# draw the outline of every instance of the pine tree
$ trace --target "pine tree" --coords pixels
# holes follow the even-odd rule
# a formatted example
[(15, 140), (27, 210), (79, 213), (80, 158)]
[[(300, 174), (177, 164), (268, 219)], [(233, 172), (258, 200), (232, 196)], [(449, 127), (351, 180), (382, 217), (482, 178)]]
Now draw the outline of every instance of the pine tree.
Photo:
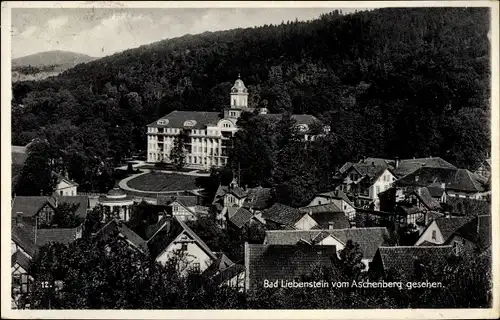
[(181, 131), (181, 133), (177, 136), (176, 136), (174, 141), (174, 145), (171, 151), (170, 157), (173, 162), (178, 170), (182, 169), (184, 167), (185, 163), (185, 143), (188, 137), (187, 133), (185, 131)]

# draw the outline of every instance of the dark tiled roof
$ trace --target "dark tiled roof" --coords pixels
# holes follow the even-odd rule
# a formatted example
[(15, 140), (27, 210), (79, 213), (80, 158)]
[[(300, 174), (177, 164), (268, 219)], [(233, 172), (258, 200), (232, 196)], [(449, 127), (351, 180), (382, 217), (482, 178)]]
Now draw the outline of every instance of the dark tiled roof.
[(316, 213), (327, 212), (344, 212), (334, 203), (326, 203), (328, 204), (323, 204), (299, 208), (302, 212)]
[(51, 228), (49, 229), (38, 229), (37, 234), (36, 243), (38, 246), (42, 246), (46, 244), (53, 243), (57, 243), (68, 244), (76, 239), (77, 232), (77, 228)]
[(336, 191), (332, 191), (324, 193), (320, 193), (319, 196), (328, 197), (332, 198), (333, 199), (341, 199), (348, 203), (350, 206), (355, 207), (354, 205), (347, 196), (342, 190), (334, 190)]
[(452, 168), (421, 167), (398, 180), (395, 183), (396, 186), (404, 187), (409, 186), (418, 186), (425, 187), (435, 183), (443, 183), (448, 182), (453, 180), (455, 176), (457, 170)]
[(318, 229), (327, 229), (331, 226), (332, 228), (337, 229), (349, 228), (350, 226), (349, 220), (343, 212), (317, 212), (310, 215), (318, 224)]
[(240, 199), (246, 197), (247, 195), (247, 193), (243, 188), (239, 187), (233, 187), (229, 189), (229, 193), (233, 194), (235, 196)]
[(260, 289), (263, 288), (263, 281), (266, 280), (272, 281), (277, 280), (293, 280), (309, 274), (313, 271), (315, 266), (331, 266), (332, 260), (336, 255), (335, 246), (320, 246), (298, 245), (277, 245), (245, 244), (245, 264), (247, 268), (247, 276), (250, 290)]
[(241, 228), (248, 222), (252, 219), (253, 215), (253, 213), (242, 207), (238, 208), (234, 215), (229, 219), (237, 228)]
[(466, 169), (458, 169), (454, 177), (446, 186), (447, 189), (452, 190), (468, 192), (484, 192), (487, 188), (487, 179), (477, 174), (473, 173)]
[(360, 160), (359, 163), (374, 164), (377, 166), (384, 166), (388, 168), (393, 167), (395, 162), (395, 160), (391, 160), (382, 158), (368, 157), (368, 158)]
[(263, 212), (263, 218), (283, 225), (293, 226), (296, 222), (300, 220), (305, 214), (298, 209), (284, 205), (279, 203), (275, 203), (268, 209)]
[(24, 270), (28, 270), (31, 259), (26, 255), (19, 251), (17, 251), (12, 255), (11, 260), (11, 267), (15, 266), (16, 263), (20, 265)]
[(445, 190), (439, 186), (429, 186), (427, 187), (426, 187), (429, 192), (430, 195), (434, 198), (440, 198), (443, 194)]
[(427, 208), (427, 209), (432, 210), (437, 210), (441, 208), (441, 206), (439, 202), (431, 196), (430, 192), (429, 192), (428, 188), (424, 187), (419, 190), (421, 191), (416, 192), (416, 195)]
[(471, 217), (439, 217), (434, 220), (436, 223), (443, 237), (444, 241), (447, 241), (450, 236), (465, 224), (473, 218)]
[(266, 188), (259, 187), (253, 188), (248, 189), (248, 194), (242, 206), (249, 208), (257, 210), (262, 210), (267, 208), (270, 206), (270, 202), (272, 198), (271, 188)]
[(444, 262), (449, 255), (453, 254), (452, 247), (450, 246), (399, 246), (385, 247), (381, 246), (378, 250), (377, 255), (374, 259), (374, 261), (378, 261), (382, 263), (382, 269), (386, 272), (392, 269), (396, 271), (404, 278), (409, 277), (411, 278), (414, 274), (416, 260), (426, 260), (435, 263)]
[(381, 166), (369, 164), (361, 163), (356, 163), (354, 164), (353, 165), (354, 169), (360, 173), (360, 175), (369, 177), (371, 181), (378, 178), (387, 168), (386, 166)]
[(115, 235), (115, 233), (121, 234), (124, 238), (130, 242), (133, 246), (139, 250), (144, 253), (148, 253), (147, 242), (129, 228), (122, 222), (114, 219), (109, 222), (94, 235), (99, 240), (106, 241)]
[(204, 129), (208, 124), (216, 125), (220, 119), (220, 112), (210, 112), (188, 111), (178, 111), (176, 110), (157, 120), (163, 119), (167, 119), (168, 123), (164, 125), (158, 125), (156, 120), (152, 123), (148, 124), (148, 127), (169, 128), (184, 128), (184, 122), (188, 120), (192, 120), (197, 121), (195, 125), (187, 128), (194, 129)]
[(78, 205), (77, 209), (76, 210), (76, 215), (81, 218), (85, 219), (87, 214), (87, 210), (89, 209), (89, 205), (90, 205), (88, 196), (57, 196), (58, 205), (62, 204), (63, 203), (74, 204)]
[(491, 215), (481, 215), (471, 220), (460, 228), (456, 233), (466, 239), (473, 242), (478, 246), (481, 251), (487, 249), (491, 244), (492, 240), (491, 219)]
[(394, 168), (395, 173), (398, 177), (402, 177), (409, 174), (422, 167), (440, 168), (457, 169), (456, 167), (443, 159), (439, 157), (433, 157), (431, 158), (404, 159), (399, 161), (398, 168)]
[(420, 246), (437, 246), (437, 244), (427, 241), (423, 241), (423, 242), (418, 245)]
[(19, 211), (21, 216), (33, 216), (41, 210), (43, 206), (49, 203), (49, 199), (44, 196), (15, 196), (12, 208), (12, 215), (15, 216)]
[(33, 232), (31, 230), (27, 230), (27, 228), (33, 228), (30, 226), (12, 226), (11, 233), (11, 239), (26, 252), (29, 256), (33, 257), (37, 254), (38, 250), (38, 246), (34, 242)]
[(339, 173), (341, 174), (345, 173), (348, 169), (350, 169), (353, 164), (352, 162), (347, 162), (339, 169)]
[(371, 227), (369, 228), (358, 228), (311, 230), (306, 231), (300, 230), (270, 230), (266, 231), (266, 238), (265, 243), (272, 245), (290, 245), (297, 244), (301, 239), (313, 244), (319, 242), (329, 235), (333, 236), (344, 244), (349, 240), (359, 244), (365, 259), (372, 259), (378, 247), (386, 243), (390, 236), (388, 230), (384, 227)]
[[(318, 121), (319, 120), (315, 117), (311, 115), (303, 114), (293, 114), (292, 117), (296, 122), (296, 123), (300, 125), (301, 124), (311, 125), (313, 123)], [(260, 116), (262, 116), (267, 119), (272, 119), (270, 120), (278, 121), (282, 118), (282, 114), (263, 114)]]

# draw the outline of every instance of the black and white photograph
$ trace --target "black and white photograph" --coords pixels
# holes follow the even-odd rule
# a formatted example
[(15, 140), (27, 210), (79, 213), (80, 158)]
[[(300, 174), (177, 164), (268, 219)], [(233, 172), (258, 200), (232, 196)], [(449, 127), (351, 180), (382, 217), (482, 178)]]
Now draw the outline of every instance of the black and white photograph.
[[(499, 318), (498, 289), (494, 284), (498, 271), (498, 189), (498, 53), (498, 3), (477, 1), (468, 6), (444, 2), (423, 3), (331, 2), (272, 2), (193, 3), (61, 2), (9, 2), (2, 5), (2, 316), (44, 318), (36, 312), (94, 310), (93, 317), (106, 318), (99, 310), (166, 310), (160, 318), (175, 310), (256, 311), (259, 318), (272, 318), (278, 310), (291, 311), (287, 318), (296, 318), (299, 311), (329, 311), (332, 318), (339, 309), (364, 312), (366, 318), (383, 317), (385, 310), (410, 312), (420, 308), (446, 319), (445, 309), (455, 310), (455, 317)], [(114, 317), (144, 317), (148, 314), (113, 313)], [(65, 318), (86, 316), (77, 312)]]

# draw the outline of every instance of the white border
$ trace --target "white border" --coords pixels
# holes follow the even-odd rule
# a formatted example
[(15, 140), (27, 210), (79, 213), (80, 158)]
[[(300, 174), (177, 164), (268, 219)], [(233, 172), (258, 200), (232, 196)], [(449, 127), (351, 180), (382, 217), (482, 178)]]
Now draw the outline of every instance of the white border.
[[(88, 2), (79, 1), (69, 2), (22, 2), (1, 2), (1, 65), (2, 69), (1, 94), (2, 101), (1, 116), (1, 134), (2, 140), (1, 175), (3, 182), (1, 190), (1, 226), (5, 232), (1, 232), (2, 245), (1, 256), (2, 269), (1, 302), (2, 318), (43, 318), (66, 319), (92, 318), (101, 319), (125, 319), (129, 318), (146, 319), (174, 319), (178, 318), (229, 319), (237, 318), (254, 319), (270, 318), (277, 319), (316, 319), (339, 318), (360, 319), (367, 318), (378, 319), (399, 318), (427, 319), (438, 318), (483, 318), (496, 318), (500, 317), (499, 304), (499, 257), (496, 253), (500, 252), (498, 233), (500, 225), (499, 210), (500, 200), (498, 196), (500, 179), (499, 108), (499, 35), (499, 2), (489, 1), (383, 1), (376, 2), (348, 1), (270, 1), (264, 2), (250, 1), (246, 2), (232, 1), (223, 2), (205, 1), (140, 2), (136, 1), (126, 2), (110, 1)], [(430, 309), (396, 310), (379, 309), (363, 310), (257, 310), (223, 311), (187, 310), (75, 310), (62, 311), (10, 310), (11, 305), (10, 290), (11, 283), (10, 266), (10, 232), (6, 231), (10, 229), (11, 147), (11, 123), (10, 112), (11, 90), (11, 53), (10, 46), (11, 8), (93, 8), (91, 7), (114, 8), (236, 8), (313, 8), (370, 8), (393, 7), (491, 7), (491, 67), (492, 73), (491, 92), (492, 174), (492, 210), (493, 242), (492, 246), (493, 258), (493, 272), (494, 294), (492, 309)]]

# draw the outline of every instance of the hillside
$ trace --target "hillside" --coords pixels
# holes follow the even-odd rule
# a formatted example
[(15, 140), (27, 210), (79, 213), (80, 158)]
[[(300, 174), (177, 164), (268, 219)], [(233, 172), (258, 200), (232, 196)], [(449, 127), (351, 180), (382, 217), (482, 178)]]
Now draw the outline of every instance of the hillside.
[(59, 51), (54, 51), (42, 52), (22, 57), (16, 58), (12, 60), (12, 77), (13, 81), (39, 80), (56, 75), (63, 71), (73, 67), (78, 64), (94, 60), (96, 59), (87, 55), (73, 52), (63, 51)]
[(43, 126), (46, 133), (52, 129), (61, 135), (75, 134), (73, 140), (65, 143), (101, 157), (113, 156), (118, 157), (146, 147), (145, 125), (174, 110), (220, 110), (229, 104), (229, 89), (239, 73), (249, 89), (251, 106), (265, 105), (273, 112), (311, 113), (332, 126), (332, 148), (337, 156), (337, 164), (358, 159), (364, 155), (386, 157), (407, 157), (439, 156), (457, 165), (473, 169), (489, 148), (489, 44), (487, 36), (489, 28), (489, 10), (484, 8), (389, 8), (343, 15), (336, 11), (309, 22), (287, 22), (280, 25), (206, 33), (165, 40), (76, 66), (51, 79), (15, 83), (12, 119), (13, 143), (23, 145), (40, 134)]

